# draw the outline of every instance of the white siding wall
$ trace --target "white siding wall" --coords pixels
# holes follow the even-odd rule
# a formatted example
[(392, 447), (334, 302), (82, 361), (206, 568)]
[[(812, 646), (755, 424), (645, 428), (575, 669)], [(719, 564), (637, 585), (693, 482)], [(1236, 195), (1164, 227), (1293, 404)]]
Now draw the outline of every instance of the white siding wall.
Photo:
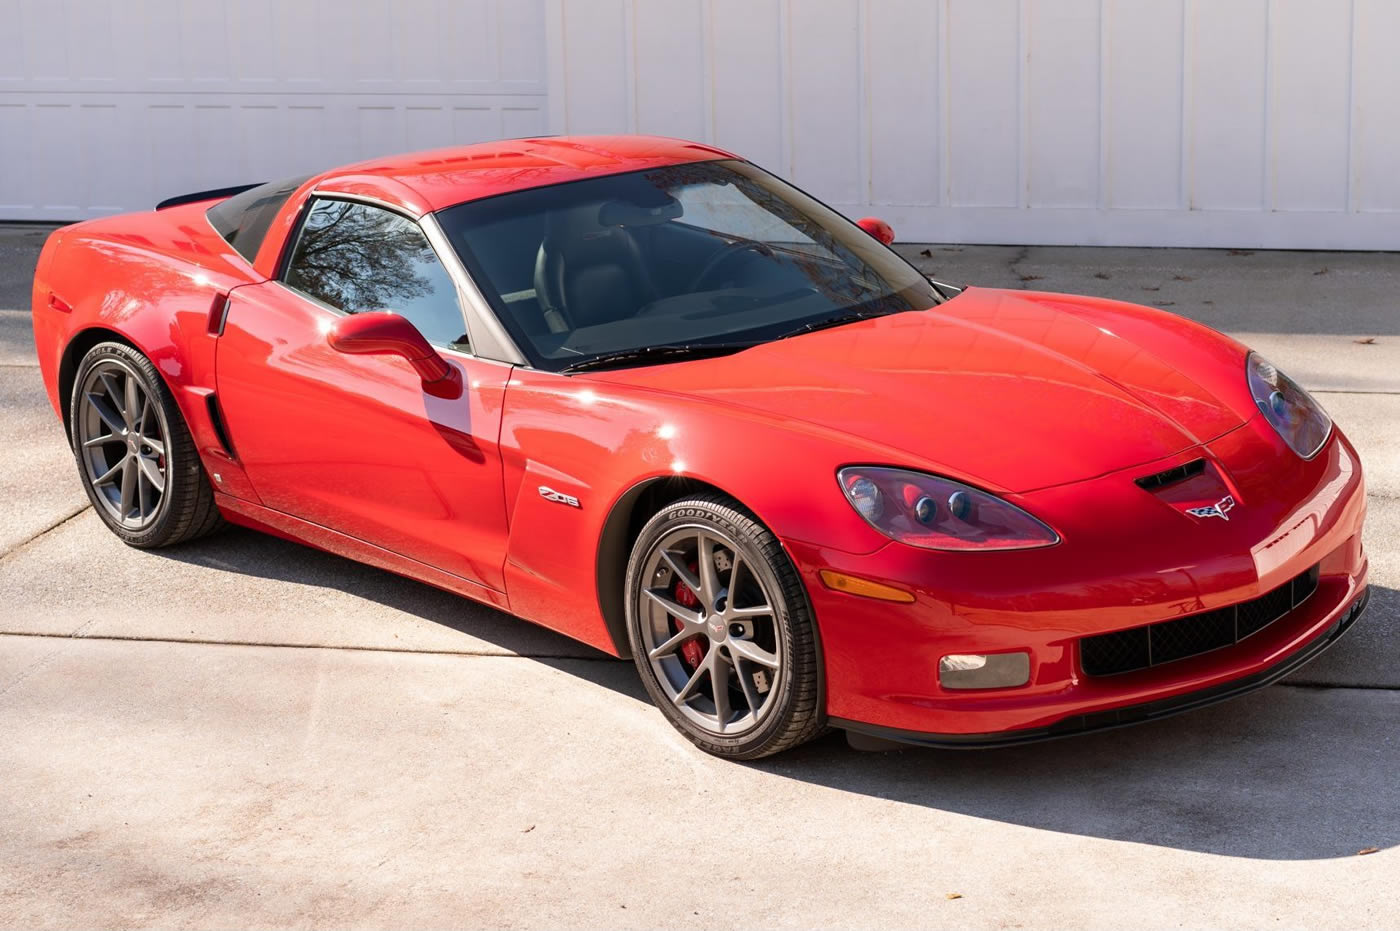
[(1400, 249), (1400, 4), (1393, 0), (547, 0), (550, 127), (555, 132), (657, 132), (703, 139), (744, 154), (853, 214), (878, 213), (906, 240)]
[(0, 0), (0, 219), (74, 219), (149, 207), (164, 197), (206, 188), (278, 178), (390, 152), (544, 132), (545, 80), (543, 3), (512, 0)]
[(539, 132), (653, 132), (706, 140), (742, 153), (852, 213), (884, 215), (904, 240), (1400, 249), (1400, 3), (1395, 0), (0, 0), (0, 219), (69, 219), (145, 207), (172, 193), (291, 174), (393, 151)]

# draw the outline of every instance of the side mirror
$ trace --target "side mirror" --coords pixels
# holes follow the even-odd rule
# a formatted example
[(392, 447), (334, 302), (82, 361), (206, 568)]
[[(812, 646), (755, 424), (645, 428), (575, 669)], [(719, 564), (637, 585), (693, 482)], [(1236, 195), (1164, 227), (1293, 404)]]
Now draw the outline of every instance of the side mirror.
[(344, 316), (337, 319), (327, 335), (328, 342), (335, 351), (350, 354), (378, 354), (399, 356), (408, 362), (420, 377), (426, 389), (436, 396), (456, 396), (460, 394), (460, 374), (427, 341), (412, 323), (400, 315), (387, 311), (376, 311)]
[(859, 227), (882, 244), (888, 246), (892, 244), (895, 238), (895, 234), (891, 226), (886, 222), (876, 217), (866, 217), (856, 221)]

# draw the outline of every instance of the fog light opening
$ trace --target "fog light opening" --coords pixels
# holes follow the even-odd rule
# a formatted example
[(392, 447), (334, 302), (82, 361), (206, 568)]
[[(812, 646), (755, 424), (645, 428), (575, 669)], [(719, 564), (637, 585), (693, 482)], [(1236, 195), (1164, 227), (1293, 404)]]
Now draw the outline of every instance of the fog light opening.
[(954, 654), (943, 657), (939, 662), (939, 680), (942, 687), (949, 689), (985, 689), (1018, 687), (1028, 683), (1030, 667), (1028, 652), (992, 654)]

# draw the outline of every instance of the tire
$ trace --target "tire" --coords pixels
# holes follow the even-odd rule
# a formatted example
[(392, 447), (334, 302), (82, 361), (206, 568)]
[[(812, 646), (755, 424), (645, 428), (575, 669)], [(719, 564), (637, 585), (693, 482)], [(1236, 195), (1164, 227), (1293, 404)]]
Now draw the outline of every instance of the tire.
[(224, 525), (208, 480), (187, 427), (171, 393), (151, 362), (134, 348), (118, 342), (103, 342), (93, 347), (80, 362), (69, 401), (70, 439), (82, 484), (96, 512), (118, 537), (135, 548), (156, 548), (180, 544), (205, 535)]
[[(646, 522), (633, 546), (625, 579), (626, 618), (632, 655), (648, 694), (672, 725), (700, 749), (717, 756), (739, 760), (757, 759), (790, 749), (822, 733), (825, 726), (822, 668), (816, 624), (801, 580), (775, 536), (738, 503), (720, 494), (705, 494), (671, 503)], [(724, 687), (716, 700), (714, 676), (723, 675)]]

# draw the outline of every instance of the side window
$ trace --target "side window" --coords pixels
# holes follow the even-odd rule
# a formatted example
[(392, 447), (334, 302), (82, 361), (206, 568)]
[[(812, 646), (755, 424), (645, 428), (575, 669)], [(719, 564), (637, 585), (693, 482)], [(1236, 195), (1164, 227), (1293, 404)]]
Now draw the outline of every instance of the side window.
[(393, 212), (365, 204), (329, 199), (316, 199), (306, 214), (284, 276), (286, 285), (347, 313), (386, 310), (397, 312), (411, 321), (430, 342), (442, 345), (461, 345), (468, 342), (454, 284), (416, 223)]

